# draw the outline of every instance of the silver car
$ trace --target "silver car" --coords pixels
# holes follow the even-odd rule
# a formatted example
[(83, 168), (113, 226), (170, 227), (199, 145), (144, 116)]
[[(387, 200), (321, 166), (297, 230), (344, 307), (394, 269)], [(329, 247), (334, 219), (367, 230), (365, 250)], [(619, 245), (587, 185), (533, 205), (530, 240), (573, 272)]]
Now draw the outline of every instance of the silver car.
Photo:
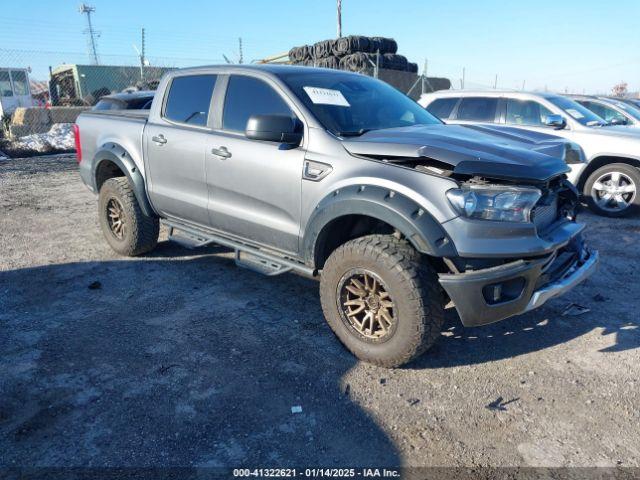
[(638, 191), (640, 184), (640, 131), (632, 128), (610, 125), (603, 119), (570, 98), (552, 93), (533, 93), (509, 91), (440, 91), (420, 97), (419, 103), (431, 113), (448, 123), (469, 124), (485, 123), (511, 126), (532, 131), (543, 132), (563, 137), (578, 144), (585, 154), (588, 163), (566, 161), (572, 169), (568, 177), (579, 189), (592, 210), (599, 214), (614, 217), (627, 215), (638, 209), (640, 202)]
[(602, 118), (610, 125), (624, 125), (635, 128), (640, 128), (640, 107), (635, 106), (617, 99), (597, 96), (571, 95), (569, 97)]

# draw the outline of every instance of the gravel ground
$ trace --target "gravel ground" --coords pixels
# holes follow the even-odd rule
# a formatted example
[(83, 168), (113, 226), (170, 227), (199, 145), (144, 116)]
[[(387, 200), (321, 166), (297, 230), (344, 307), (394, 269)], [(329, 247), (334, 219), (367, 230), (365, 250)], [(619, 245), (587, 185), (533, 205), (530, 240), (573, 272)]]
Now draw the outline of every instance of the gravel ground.
[[(81, 184), (74, 159), (65, 157), (0, 160), (0, 466), (400, 466), (640, 466), (640, 352), (638, 259), (639, 219), (603, 219), (584, 212), (590, 244), (602, 253), (600, 273), (567, 295), (531, 313), (481, 328), (463, 328), (452, 310), (438, 345), (406, 369), (386, 370), (357, 362), (334, 337), (322, 317), (316, 281), (291, 274), (269, 278), (235, 267), (228, 251), (212, 248), (193, 252), (163, 241), (152, 255), (135, 259), (120, 258), (110, 250), (97, 227), (95, 198)], [(561, 315), (572, 301), (591, 310), (578, 316)], [(292, 413), (292, 406), (301, 406), (302, 413)]]

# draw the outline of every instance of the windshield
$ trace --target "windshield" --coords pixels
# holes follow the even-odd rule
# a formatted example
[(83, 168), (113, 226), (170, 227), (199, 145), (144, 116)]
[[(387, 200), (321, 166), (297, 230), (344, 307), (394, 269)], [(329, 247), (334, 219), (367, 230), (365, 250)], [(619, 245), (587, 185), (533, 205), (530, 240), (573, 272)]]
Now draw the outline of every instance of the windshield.
[(281, 78), (327, 130), (339, 136), (354, 136), (364, 134), (366, 131), (418, 125), (441, 124), (441, 122), (415, 102), (386, 83), (366, 76), (342, 73), (320, 74), (316, 71), (306, 73), (296, 72), (280, 74)]
[(546, 99), (565, 112), (581, 124), (587, 126), (600, 126), (607, 125), (606, 121), (578, 103), (566, 97), (556, 96), (558, 97), (549, 97)]
[(616, 100), (610, 100), (607, 102), (614, 105), (618, 108), (622, 110), (627, 114), (637, 120), (640, 120), (640, 110), (636, 107), (630, 105)]

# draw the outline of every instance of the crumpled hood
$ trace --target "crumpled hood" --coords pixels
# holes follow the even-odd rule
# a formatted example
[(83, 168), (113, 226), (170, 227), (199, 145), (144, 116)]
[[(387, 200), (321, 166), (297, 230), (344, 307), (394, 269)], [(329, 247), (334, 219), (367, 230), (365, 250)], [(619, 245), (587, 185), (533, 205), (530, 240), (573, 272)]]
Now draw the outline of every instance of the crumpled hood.
[(501, 179), (543, 182), (570, 170), (563, 159), (566, 140), (550, 135), (508, 127), (481, 125), (423, 125), (370, 131), (358, 137), (345, 139), (342, 144), (351, 154), (391, 159), (414, 158), (430, 158), (451, 165), (455, 173), (483, 176)]

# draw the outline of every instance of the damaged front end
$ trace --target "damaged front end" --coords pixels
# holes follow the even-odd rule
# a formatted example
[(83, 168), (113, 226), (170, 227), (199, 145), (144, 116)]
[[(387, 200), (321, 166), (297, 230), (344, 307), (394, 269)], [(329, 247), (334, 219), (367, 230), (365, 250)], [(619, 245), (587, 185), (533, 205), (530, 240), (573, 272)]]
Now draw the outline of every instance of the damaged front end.
[[(528, 205), (512, 203), (518, 215), (512, 212), (505, 218), (504, 214), (498, 219), (487, 216), (485, 207), (481, 218), (458, 217), (443, 225), (452, 238), (460, 256), (444, 260), (450, 271), (439, 274), (440, 284), (454, 304), (465, 326), (478, 326), (493, 322), (537, 308), (548, 300), (569, 290), (592, 274), (598, 264), (598, 253), (590, 251), (584, 244), (582, 236), (584, 225), (575, 222), (578, 205), (578, 192), (562, 175), (547, 182), (509, 188), (503, 182), (499, 186), (508, 192), (522, 190), (527, 194)], [(484, 182), (490, 191), (497, 180), (473, 177), (462, 184), (461, 191), (472, 191), (471, 186)]]
[(580, 237), (576, 237), (569, 244), (551, 253), (539, 258), (517, 260), (492, 267), (477, 269), (469, 269), (461, 273), (439, 275), (440, 283), (454, 304), (463, 324), (467, 327), (479, 326), (498, 321), (537, 308), (550, 299), (563, 294), (590, 276), (596, 269), (599, 258), (597, 251), (590, 251), (584, 246)]
[(347, 148), (352, 154), (426, 174), (447, 177), (458, 184), (446, 193), (449, 203), (458, 215), (442, 223), (442, 227), (454, 245), (458, 256), (442, 259), (442, 267), (439, 271), (440, 284), (455, 306), (465, 326), (478, 326), (490, 323), (537, 308), (548, 300), (569, 290), (592, 274), (598, 264), (598, 253), (589, 250), (583, 243), (582, 234), (585, 225), (576, 222), (579, 193), (566, 177), (569, 168), (561, 155), (556, 153), (565, 150), (564, 142), (545, 142), (546, 154), (530, 144), (528, 148), (495, 142), (491, 145), (469, 142), (461, 138), (453, 139), (436, 138), (428, 145), (419, 145), (416, 138), (405, 132), (410, 139), (400, 145), (391, 146), (392, 135), (350, 143)]

